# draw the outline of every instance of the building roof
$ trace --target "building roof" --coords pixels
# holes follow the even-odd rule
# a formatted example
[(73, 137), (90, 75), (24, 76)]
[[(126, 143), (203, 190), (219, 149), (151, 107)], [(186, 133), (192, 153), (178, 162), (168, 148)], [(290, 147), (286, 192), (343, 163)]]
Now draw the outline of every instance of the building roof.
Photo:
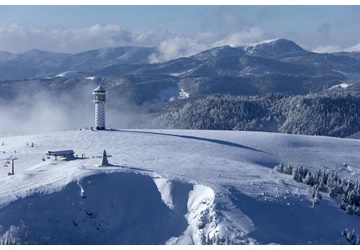
[(52, 156), (69, 156), (74, 155), (74, 151), (72, 150), (63, 150), (59, 151), (48, 151), (47, 155)]
[(100, 85), (93, 91), (96, 92), (106, 92), (105, 88), (101, 85)]

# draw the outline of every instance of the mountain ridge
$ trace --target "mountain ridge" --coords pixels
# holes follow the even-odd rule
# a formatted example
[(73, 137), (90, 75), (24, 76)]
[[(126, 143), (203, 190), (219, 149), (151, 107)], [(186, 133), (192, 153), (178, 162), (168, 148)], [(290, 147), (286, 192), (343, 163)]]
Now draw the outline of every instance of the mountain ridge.
[[(265, 42), (254, 45), (239, 47), (232, 47), (227, 45), (208, 49), (191, 56), (182, 58), (178, 58), (168, 61), (153, 64), (150, 60), (150, 56), (159, 55), (160, 51), (154, 47), (138, 47), (134, 46), (112, 47), (96, 49), (73, 54), (58, 53), (38, 50), (31, 50), (21, 54), (12, 54), (2, 53), (0, 63), (3, 73), (1, 80), (21, 79), (21, 71), (17, 76), (11, 73), (9, 67), (19, 67), (30, 68), (38, 73), (35, 77), (41, 73), (44, 75), (55, 75), (60, 74), (65, 71), (87, 71), (91, 72), (96, 71), (99, 73), (103, 70), (109, 73), (111, 71), (106, 67), (120, 67), (120, 65), (136, 65), (138, 69), (134, 71), (132, 70), (123, 70), (121, 74), (134, 74), (138, 73), (157, 74), (173, 74), (184, 75), (215, 74), (240, 75), (236, 72), (244, 68), (249, 68), (250, 66), (242, 63), (240, 58), (261, 58), (274, 60), (288, 65), (288, 67), (300, 67), (296, 71), (315, 72), (317, 74), (328, 72), (332, 69), (353, 72), (357, 70), (360, 65), (360, 53), (341, 53), (321, 54), (307, 51), (302, 48), (291, 40), (283, 39), (279, 39), (268, 42)], [(266, 67), (253, 73), (250, 70), (249, 74), (257, 75), (272, 72), (268, 62)], [(231, 67), (234, 69), (225, 71), (217, 68), (218, 65), (225, 68)], [(119, 74), (114, 69), (113, 74)], [(333, 67), (328, 63), (335, 64)], [(175, 67), (171, 65), (179, 65)], [(187, 62), (183, 61), (186, 58)]]

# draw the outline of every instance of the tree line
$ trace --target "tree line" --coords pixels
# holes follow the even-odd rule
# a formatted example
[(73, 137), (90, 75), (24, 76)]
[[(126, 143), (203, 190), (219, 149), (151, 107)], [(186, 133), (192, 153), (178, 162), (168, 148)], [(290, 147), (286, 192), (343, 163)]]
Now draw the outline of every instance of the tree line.
[(349, 214), (354, 214), (360, 216), (360, 180), (355, 181), (347, 179), (340, 177), (336, 171), (332, 171), (328, 172), (320, 169), (314, 174), (307, 168), (300, 165), (294, 165), (290, 164), (286, 166), (282, 163), (274, 167), (274, 171), (275, 170), (281, 173), (287, 174), (292, 176), (295, 181), (300, 182), (313, 187), (312, 196), (314, 204), (316, 204), (322, 199), (321, 192), (326, 193), (331, 197), (341, 201), (340, 208), (345, 211)]
[(328, 136), (360, 139), (360, 92), (344, 92), (313, 94), (293, 96), (278, 94), (267, 94), (259, 96), (237, 96), (218, 94), (194, 98), (189, 100), (181, 100), (162, 105), (157, 105), (150, 107), (149, 112), (154, 115), (154, 119), (146, 126), (152, 128), (191, 129), (230, 130), (263, 131), (296, 134)]
[[(281, 163), (273, 168), (275, 170), (283, 174), (291, 175), (294, 180), (298, 182), (303, 183), (312, 187), (311, 196), (314, 207), (316, 203), (317, 205), (322, 198), (321, 193), (326, 193), (331, 197), (340, 201), (340, 209), (344, 210), (347, 214), (360, 216), (360, 180), (355, 181), (343, 178), (335, 171), (327, 171), (319, 169), (314, 175), (308, 168), (298, 165), (289, 164), (287, 165)], [(349, 244), (356, 245), (360, 245), (360, 238), (353, 229), (352, 231), (346, 229), (341, 232)]]

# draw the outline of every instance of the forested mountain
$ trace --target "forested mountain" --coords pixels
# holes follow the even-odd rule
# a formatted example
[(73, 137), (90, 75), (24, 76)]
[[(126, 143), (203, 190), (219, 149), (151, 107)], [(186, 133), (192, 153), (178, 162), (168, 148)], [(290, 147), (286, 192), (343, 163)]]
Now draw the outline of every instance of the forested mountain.
[(268, 94), (260, 96), (246, 96), (212, 95), (200, 98), (152, 107), (151, 111), (157, 115), (153, 122), (152, 126), (161, 128), (194, 129), (237, 130), (258, 131), (277, 132), (294, 134), (321, 135), (354, 138), (360, 139), (360, 92), (348, 92), (346, 93), (334, 93), (314, 94), (303, 96), (290, 96), (278, 94)]

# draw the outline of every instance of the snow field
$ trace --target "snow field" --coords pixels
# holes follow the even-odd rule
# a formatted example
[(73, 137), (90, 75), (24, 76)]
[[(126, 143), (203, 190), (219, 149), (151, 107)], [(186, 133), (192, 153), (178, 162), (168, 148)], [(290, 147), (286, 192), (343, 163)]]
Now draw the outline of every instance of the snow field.
[[(360, 176), (360, 142), (356, 140), (325, 137), (289, 135), (257, 132), (222, 131), (160, 130), (109, 130), (103, 131), (77, 130), (35, 135), (2, 138), (0, 157), (1, 163), (16, 155), (15, 175), (8, 177), (9, 168), (0, 167), (0, 235), (2, 244), (217, 244), (346, 244), (340, 232), (347, 228), (360, 233), (360, 217), (348, 215), (338, 208), (339, 202), (325, 194), (319, 204), (313, 207), (308, 186), (296, 182), (289, 176), (272, 170), (276, 164), (300, 163), (314, 171), (320, 168), (338, 171), (339, 175), (357, 181)], [(64, 160), (42, 159), (48, 150), (60, 150), (73, 149), (78, 156), (85, 155), (85, 159)], [(109, 156), (108, 160), (112, 167), (98, 167), (104, 148)], [(29, 146), (33, 141), (34, 147)]]

